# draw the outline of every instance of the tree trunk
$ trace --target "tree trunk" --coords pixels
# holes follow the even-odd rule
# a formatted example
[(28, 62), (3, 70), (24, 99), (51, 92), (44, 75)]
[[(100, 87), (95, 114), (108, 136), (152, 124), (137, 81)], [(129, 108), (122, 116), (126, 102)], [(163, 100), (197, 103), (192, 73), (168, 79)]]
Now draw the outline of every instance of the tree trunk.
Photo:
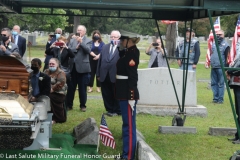
[(74, 16), (74, 22), (73, 33), (76, 33), (77, 31), (78, 24), (79, 26), (80, 24), (80, 16)]
[[(8, 20), (6, 16), (2, 15), (0, 15), (0, 21), (1, 21), (0, 26), (1, 30), (3, 28), (6, 28), (8, 25)], [(10, 27), (10, 29), (11, 29), (11, 28)]]
[(175, 56), (174, 53), (175, 53), (176, 45), (176, 23), (172, 23), (174, 24), (168, 24), (167, 28), (166, 37), (166, 45), (165, 47), (167, 51), (169, 57), (170, 56)]

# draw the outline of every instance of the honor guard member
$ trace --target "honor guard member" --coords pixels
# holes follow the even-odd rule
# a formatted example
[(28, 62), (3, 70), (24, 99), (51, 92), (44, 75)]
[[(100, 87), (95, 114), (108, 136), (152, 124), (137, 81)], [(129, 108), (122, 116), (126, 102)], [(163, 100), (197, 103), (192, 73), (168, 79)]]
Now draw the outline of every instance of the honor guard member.
[(120, 57), (117, 63), (116, 87), (116, 97), (119, 101), (122, 117), (123, 124), (122, 125), (123, 147), (122, 157), (119, 159), (124, 160), (134, 160), (136, 147), (136, 105), (139, 98), (139, 94), (137, 86), (138, 76), (137, 70), (139, 63), (139, 59), (140, 53), (136, 45), (140, 39), (137, 35), (126, 31), (120, 31), (121, 35), (120, 40), (120, 45), (118, 48)]
[[(226, 70), (227, 78), (229, 81), (229, 86), (232, 90), (233, 88), (235, 103), (235, 111), (237, 115), (238, 126), (240, 123), (240, 70), (228, 70), (227, 72)], [(233, 144), (240, 144), (239, 136), (238, 135), (238, 131), (237, 131), (234, 138), (230, 138), (227, 140), (232, 141)], [(238, 57), (234, 62), (232, 66), (233, 68), (237, 68), (240, 69), (240, 58)]]
[[(199, 60), (200, 54), (200, 49), (198, 40), (197, 40), (194, 38), (195, 34), (194, 30), (189, 28), (186, 31), (186, 40), (184, 43), (184, 40), (180, 42), (175, 53), (176, 55), (176, 57), (183, 58), (187, 58), (188, 56), (188, 49), (189, 51), (189, 56), (188, 65), (187, 63), (187, 59), (178, 59), (178, 64), (181, 70), (186, 70), (188, 66), (188, 70), (196, 71), (196, 67)], [(190, 33), (191, 31), (191, 35), (190, 50), (189, 48)], [(185, 47), (184, 46), (185, 43)]]

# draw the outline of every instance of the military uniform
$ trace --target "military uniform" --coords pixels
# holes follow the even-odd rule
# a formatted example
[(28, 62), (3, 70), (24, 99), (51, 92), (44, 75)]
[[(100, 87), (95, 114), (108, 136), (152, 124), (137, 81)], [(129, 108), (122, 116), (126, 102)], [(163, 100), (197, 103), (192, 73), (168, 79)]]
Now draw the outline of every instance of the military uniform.
[[(116, 87), (116, 97), (119, 101), (120, 106), (122, 115), (122, 119), (123, 123), (122, 127), (123, 145), (123, 149), (122, 158), (124, 159), (133, 160), (135, 155), (136, 145), (136, 105), (137, 101), (139, 98), (139, 93), (137, 87), (138, 75), (137, 70), (139, 63), (139, 59), (140, 53), (136, 46), (137, 45), (134, 45), (126, 50), (123, 54), (124, 55), (120, 55), (120, 58), (117, 63)], [(134, 102), (133, 108), (132, 110), (130, 103), (129, 105), (129, 100), (133, 100)]]

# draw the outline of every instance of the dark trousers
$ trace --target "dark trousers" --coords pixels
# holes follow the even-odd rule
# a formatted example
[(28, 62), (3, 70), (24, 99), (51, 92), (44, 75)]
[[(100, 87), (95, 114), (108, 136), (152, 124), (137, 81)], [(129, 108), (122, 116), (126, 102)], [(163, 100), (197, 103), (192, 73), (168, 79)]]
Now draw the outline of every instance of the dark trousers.
[(112, 83), (110, 80), (109, 74), (108, 73), (104, 81), (102, 82), (101, 83), (101, 91), (104, 103), (105, 108), (107, 112), (121, 114), (119, 103), (119, 102), (115, 97), (115, 91), (114, 93), (115, 87), (115, 83)]
[[(235, 101), (235, 109), (236, 111), (238, 124), (240, 124), (240, 86), (237, 86), (233, 88)], [(235, 135), (236, 139), (239, 139), (238, 133), (237, 131)]]
[(86, 108), (87, 96), (87, 91), (86, 93), (87, 87), (87, 83), (88, 85), (90, 77), (89, 73), (78, 73), (76, 70), (75, 65), (74, 63), (73, 68), (71, 74), (71, 78), (70, 83), (72, 84), (68, 87), (67, 96), (66, 105), (68, 108), (72, 108), (73, 104), (73, 102), (77, 85), (78, 85), (79, 98), (80, 104), (80, 108)]
[(122, 129), (123, 148), (123, 152), (122, 154), (123, 158), (127, 158), (129, 160), (134, 160), (136, 148), (137, 141), (136, 132), (136, 104), (137, 102), (135, 100), (134, 111), (132, 111), (130, 104), (129, 105), (128, 100), (121, 100), (119, 101), (122, 115), (122, 122), (123, 120)]
[[(94, 81), (94, 79), (96, 79), (96, 86), (99, 87), (100, 87), (100, 83), (101, 85), (100, 81), (95, 78), (96, 76), (96, 73), (98, 60), (90, 60), (91, 72), (91, 76), (90, 81), (88, 86), (93, 87)], [(92, 58), (91, 56), (90, 58)]]

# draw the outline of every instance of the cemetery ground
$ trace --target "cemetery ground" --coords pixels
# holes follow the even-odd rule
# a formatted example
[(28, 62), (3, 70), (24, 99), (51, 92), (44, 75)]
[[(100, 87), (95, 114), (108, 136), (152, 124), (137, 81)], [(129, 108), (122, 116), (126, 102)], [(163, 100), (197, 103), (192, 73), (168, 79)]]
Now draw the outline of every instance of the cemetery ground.
[[(162, 117), (144, 114), (138, 114), (136, 118), (137, 128), (143, 135), (147, 144), (164, 160), (224, 160), (228, 159), (236, 150), (240, 149), (240, 145), (234, 145), (226, 139), (231, 136), (212, 136), (208, 134), (209, 127), (235, 127), (233, 116), (228, 97), (227, 91), (225, 91), (224, 104), (212, 104), (212, 91), (208, 87), (208, 83), (210, 80), (210, 69), (205, 69), (204, 63), (199, 63), (197, 66), (196, 78), (197, 84), (197, 104), (205, 106), (208, 112), (208, 116), (204, 118), (198, 117), (187, 117), (185, 124), (185, 126), (193, 126), (197, 128), (197, 134), (163, 134), (159, 133), (158, 128), (160, 126), (171, 126), (173, 116)], [(67, 122), (53, 125), (53, 133), (72, 133), (74, 127), (79, 124), (87, 118), (90, 117), (94, 118), (99, 126), (101, 118), (101, 114), (105, 112), (103, 101), (101, 98), (101, 93), (97, 93), (95, 87), (93, 92), (88, 94), (89, 98), (87, 102), (87, 112), (80, 112), (78, 94), (76, 91), (73, 109), (68, 112)], [(99, 154), (114, 155), (120, 154), (122, 150), (121, 127), (122, 123), (121, 116), (111, 117), (106, 117), (106, 119), (108, 126), (114, 137), (116, 142), (116, 149), (114, 150), (111, 148), (103, 146), (100, 141)], [(38, 46), (31, 47), (31, 56), (34, 57), (44, 58), (45, 45), (47, 37), (41, 37), (37, 39)], [(147, 64), (150, 57), (145, 54), (145, 49), (150, 43), (146, 40), (141, 42), (137, 45), (141, 52), (140, 58), (141, 62), (138, 68), (147, 68)], [(201, 44), (201, 53), (200, 62), (204, 62), (206, 54), (207, 44), (206, 42)], [(170, 64), (170, 68), (177, 68), (176, 61), (172, 60)], [(172, 95), (169, 99), (174, 99), (176, 95)], [(161, 76), (160, 74), (155, 76)]]

